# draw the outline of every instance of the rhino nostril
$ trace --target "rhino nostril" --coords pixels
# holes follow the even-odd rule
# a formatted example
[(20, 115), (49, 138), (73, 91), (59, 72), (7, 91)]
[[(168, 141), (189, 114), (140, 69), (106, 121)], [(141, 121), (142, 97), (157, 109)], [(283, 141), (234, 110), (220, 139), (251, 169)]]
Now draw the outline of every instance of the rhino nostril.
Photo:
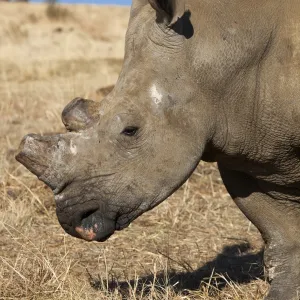
[(97, 209), (91, 209), (91, 210), (84, 212), (81, 217), (83, 222), (84, 219), (86, 219), (97, 211)]
[(82, 238), (89, 241), (94, 240), (103, 241), (107, 239), (115, 230), (115, 221), (104, 216), (102, 212), (97, 209), (90, 209), (80, 214), (80, 217), (73, 223), (73, 227), (77, 235)]
[(76, 131), (81, 130), (86, 128), (96, 119), (97, 115), (97, 108), (99, 105), (99, 103), (81, 98), (79, 97), (72, 100), (64, 109), (62, 113), (62, 121), (67, 129), (67, 130), (72, 131)]
[(96, 205), (97, 206), (93, 206), (81, 211), (77, 212), (74, 217), (72, 223), (74, 227), (80, 226), (84, 223), (86, 227), (90, 227), (88, 226), (92, 224), (89, 224), (93, 218), (94, 214), (98, 211), (98, 206)]

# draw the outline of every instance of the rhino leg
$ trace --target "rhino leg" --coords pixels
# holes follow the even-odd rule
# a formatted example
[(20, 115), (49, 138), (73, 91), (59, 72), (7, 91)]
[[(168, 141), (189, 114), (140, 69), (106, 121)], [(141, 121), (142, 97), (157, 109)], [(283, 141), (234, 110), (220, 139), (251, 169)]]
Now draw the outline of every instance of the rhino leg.
[(262, 235), (265, 242), (265, 246), (264, 261), (266, 269), (266, 275), (271, 285), (269, 293), (266, 299), (271, 300), (290, 300), (299, 299), (300, 291), (300, 203), (287, 201), (277, 200), (263, 193), (257, 181), (251, 177), (243, 173), (229, 170), (218, 164), (224, 184), (237, 205), (252, 223), (258, 228)]

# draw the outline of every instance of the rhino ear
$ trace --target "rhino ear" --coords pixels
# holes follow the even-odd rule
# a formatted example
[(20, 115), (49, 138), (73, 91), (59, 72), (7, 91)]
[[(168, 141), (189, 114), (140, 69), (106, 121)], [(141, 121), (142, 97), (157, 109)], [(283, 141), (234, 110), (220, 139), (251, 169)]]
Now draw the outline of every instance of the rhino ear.
[(169, 26), (171, 26), (175, 24), (179, 18), (180, 18), (184, 15), (185, 11), (185, 0), (148, 0), (151, 6), (158, 12), (163, 12), (168, 15), (171, 20), (169, 24)]

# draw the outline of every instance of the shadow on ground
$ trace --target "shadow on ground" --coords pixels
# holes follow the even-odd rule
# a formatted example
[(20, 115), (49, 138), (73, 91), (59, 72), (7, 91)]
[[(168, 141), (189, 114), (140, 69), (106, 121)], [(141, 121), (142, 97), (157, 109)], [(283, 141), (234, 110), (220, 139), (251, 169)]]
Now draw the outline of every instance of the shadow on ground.
[(171, 271), (166, 275), (165, 271), (155, 275), (150, 275), (142, 277), (137, 280), (121, 281), (114, 279), (104, 282), (90, 278), (91, 286), (96, 289), (108, 289), (112, 292), (116, 290), (123, 295), (125, 300), (130, 290), (134, 289), (138, 292), (142, 291), (145, 296), (150, 290), (154, 283), (156, 287), (160, 287), (173, 286), (174, 291), (183, 294), (189, 294), (189, 291), (198, 290), (202, 284), (209, 284), (219, 290), (223, 289), (229, 281), (240, 284), (245, 284), (257, 279), (263, 279), (263, 251), (256, 253), (250, 253), (251, 247), (249, 243), (243, 243), (224, 247), (222, 252), (213, 260), (208, 262), (198, 269), (184, 272), (177, 272)]

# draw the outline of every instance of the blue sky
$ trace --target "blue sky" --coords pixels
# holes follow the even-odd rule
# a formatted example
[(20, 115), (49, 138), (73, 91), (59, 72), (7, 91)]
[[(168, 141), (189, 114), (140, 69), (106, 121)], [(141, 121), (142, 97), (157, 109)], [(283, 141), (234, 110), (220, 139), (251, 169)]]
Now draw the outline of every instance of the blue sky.
[(112, 4), (125, 5), (129, 5), (131, 4), (131, 0), (58, 0), (58, 2), (65, 3), (89, 3), (106, 4)]
[[(131, 4), (131, 0), (57, 0), (57, 2), (64, 3), (84, 3), (101, 4), (112, 4), (125, 5), (129, 5)], [(43, 2), (43, 0), (34, 0), (31, 2)]]

